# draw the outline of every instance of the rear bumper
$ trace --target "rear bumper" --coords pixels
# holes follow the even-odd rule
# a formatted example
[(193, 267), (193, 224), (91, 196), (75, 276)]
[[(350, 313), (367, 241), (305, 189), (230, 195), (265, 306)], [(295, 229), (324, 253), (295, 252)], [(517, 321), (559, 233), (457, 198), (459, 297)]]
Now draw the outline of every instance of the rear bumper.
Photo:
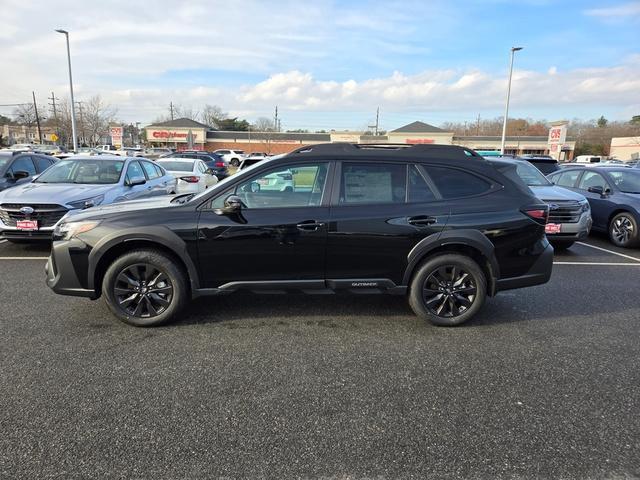
[(47, 286), (53, 290), (56, 294), (84, 297), (94, 299), (99, 298), (94, 290), (87, 289), (82, 286), (72, 262), (70, 253), (66, 241), (53, 243), (50, 256), (45, 267), (46, 279)]
[(543, 284), (548, 282), (551, 276), (553, 266), (554, 248), (548, 243), (546, 247), (527, 273), (521, 276), (501, 279), (496, 281), (496, 292), (506, 290), (515, 289)]

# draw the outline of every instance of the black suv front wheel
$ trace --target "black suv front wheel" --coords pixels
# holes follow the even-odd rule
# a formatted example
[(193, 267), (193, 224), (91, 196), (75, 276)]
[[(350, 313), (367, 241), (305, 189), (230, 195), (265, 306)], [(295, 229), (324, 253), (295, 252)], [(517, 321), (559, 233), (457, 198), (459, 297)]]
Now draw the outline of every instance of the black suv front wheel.
[(174, 315), (182, 309), (187, 298), (187, 289), (185, 275), (172, 259), (168, 257), (161, 252), (153, 250), (136, 250), (117, 258), (108, 268), (105, 275), (102, 288), (104, 297), (109, 308), (119, 319), (131, 325), (148, 327), (161, 325), (171, 320)]
[(483, 305), (486, 297), (486, 278), (478, 264), (471, 258), (463, 255), (455, 254), (445, 254), (428, 260), (419, 267), (410, 286), (409, 303), (416, 314), (436, 325), (443, 326), (453, 326), (461, 324), (473, 317)]

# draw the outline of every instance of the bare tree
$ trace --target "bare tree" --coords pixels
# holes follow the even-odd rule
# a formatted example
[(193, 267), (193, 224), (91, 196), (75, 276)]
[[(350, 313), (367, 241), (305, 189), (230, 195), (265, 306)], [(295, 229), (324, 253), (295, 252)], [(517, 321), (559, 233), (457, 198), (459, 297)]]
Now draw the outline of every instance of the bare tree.
[(228, 118), (228, 114), (222, 110), (222, 108), (216, 105), (211, 105), (207, 104), (203, 109), (200, 116), (203, 123), (210, 126), (215, 128), (219, 128), (220, 122), (225, 119)]
[(268, 118), (264, 117), (259, 117), (256, 121), (251, 127), (253, 131), (260, 132), (274, 132), (276, 129), (276, 127), (273, 119)]
[[(82, 120), (81, 124), (79, 113), (76, 109), (77, 131), (78, 134), (84, 130), (86, 140), (90, 145), (94, 145), (100, 142), (101, 138), (109, 134), (109, 123), (115, 121), (117, 112), (116, 109), (105, 103), (99, 95), (96, 95), (87, 100), (82, 102), (83, 107)], [(59, 107), (58, 114), (59, 134), (63, 143), (72, 144), (72, 132), (71, 111), (69, 101), (65, 99), (60, 102)]]
[(198, 121), (199, 116), (199, 112), (191, 107), (187, 107), (179, 105), (173, 105), (174, 114), (174, 118), (187, 118), (193, 120)]
[(19, 124), (29, 127), (33, 127), (37, 122), (36, 116), (35, 109), (33, 104), (29, 103), (30, 104), (23, 104), (19, 106), (14, 109), (13, 113), (15, 117), (15, 121)]

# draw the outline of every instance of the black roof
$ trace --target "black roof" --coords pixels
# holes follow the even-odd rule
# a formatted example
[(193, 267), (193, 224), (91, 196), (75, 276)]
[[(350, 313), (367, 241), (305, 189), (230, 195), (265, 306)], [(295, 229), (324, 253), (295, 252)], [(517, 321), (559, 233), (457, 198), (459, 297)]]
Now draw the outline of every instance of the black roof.
[(436, 133), (441, 132), (445, 133), (446, 131), (432, 125), (419, 121), (418, 120), (391, 131), (393, 133)]
[(211, 127), (207, 125), (188, 118), (181, 118), (177, 119), (164, 122), (156, 123), (148, 126), (147, 128), (154, 127), (161, 127), (184, 128), (201, 128), (210, 129)]
[(225, 131), (207, 131), (207, 139), (236, 139), (247, 140), (251, 139), (269, 141), (280, 141), (284, 140), (306, 142), (331, 142), (331, 134), (313, 133), (272, 132)]
[(396, 158), (403, 157), (448, 160), (461, 160), (465, 161), (484, 160), (481, 156), (472, 150), (465, 147), (450, 145), (428, 144), (366, 144), (344, 143), (332, 143), (305, 146), (291, 152), (286, 156), (315, 157), (329, 156), (352, 157), (363, 157)]

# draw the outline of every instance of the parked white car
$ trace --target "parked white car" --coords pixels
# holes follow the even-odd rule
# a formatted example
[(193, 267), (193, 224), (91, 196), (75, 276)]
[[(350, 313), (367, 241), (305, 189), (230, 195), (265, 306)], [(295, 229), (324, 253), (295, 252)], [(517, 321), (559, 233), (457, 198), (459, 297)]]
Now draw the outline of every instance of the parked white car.
[(187, 193), (199, 193), (218, 183), (218, 179), (202, 160), (181, 158), (166, 157), (156, 160), (156, 163), (163, 167), (168, 173), (176, 178), (176, 193), (180, 194)]
[(243, 150), (234, 150), (220, 149), (213, 152), (214, 153), (220, 155), (224, 161), (234, 167), (238, 167), (243, 159), (247, 157), (246, 156)]

